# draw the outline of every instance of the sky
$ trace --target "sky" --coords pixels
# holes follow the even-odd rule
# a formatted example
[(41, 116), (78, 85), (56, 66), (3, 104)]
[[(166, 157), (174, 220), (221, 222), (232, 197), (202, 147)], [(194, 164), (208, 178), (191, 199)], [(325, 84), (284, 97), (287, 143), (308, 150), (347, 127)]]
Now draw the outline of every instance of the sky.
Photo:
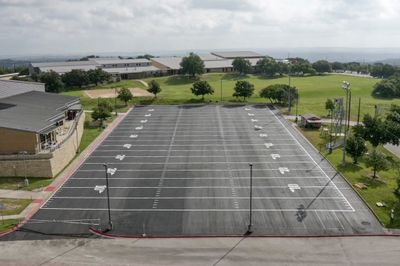
[(141, 52), (186, 50), (257, 49), (301, 47), (348, 47), (359, 48), (382, 47), (400, 47), (400, 1), (396, 0), (128, 0), (0, 0), (0, 55), (57, 54), (116, 52)]

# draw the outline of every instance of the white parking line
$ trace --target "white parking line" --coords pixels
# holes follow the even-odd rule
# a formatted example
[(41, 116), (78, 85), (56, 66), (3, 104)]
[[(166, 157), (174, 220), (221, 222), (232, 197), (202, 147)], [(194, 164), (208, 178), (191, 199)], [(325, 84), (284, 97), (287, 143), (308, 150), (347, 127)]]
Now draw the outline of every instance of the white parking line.
[[(279, 180), (286, 179), (326, 179), (326, 177), (324, 176), (294, 176), (296, 177), (281, 176), (261, 177), (253, 176), (254, 181), (255, 180), (274, 179), (281, 179)], [(163, 178), (166, 180), (228, 180), (231, 178), (229, 177), (167, 177)], [(130, 179), (134, 180), (138, 179), (139, 180), (157, 180), (161, 178), (159, 177), (113, 177), (112, 180), (130, 180)], [(99, 179), (100, 180), (104, 180), (104, 177), (89, 177), (85, 178), (77, 177), (71, 177), (70, 180), (76, 179), (83, 180), (95, 180)], [(240, 180), (242, 179), (247, 180), (250, 178), (247, 176), (245, 177), (234, 177), (234, 179)]]
[[(247, 186), (163, 186), (162, 189), (230, 189), (233, 187), (237, 189), (248, 189), (251, 187)], [(111, 186), (108, 188), (113, 189), (157, 189), (160, 187), (156, 186), (125, 186), (115, 187)], [(283, 186), (253, 186), (254, 191), (255, 190), (260, 189), (288, 189), (287, 185)], [(302, 186), (302, 189), (313, 188), (336, 189), (334, 186), (319, 185), (319, 186), (315, 185), (311, 185), (309, 186)], [(69, 189), (89, 189), (93, 190), (93, 186), (64, 186), (64, 188)]]
[[(226, 196), (205, 196), (197, 197), (193, 196), (175, 197), (118, 197), (114, 197), (110, 196), (109, 198), (113, 200), (153, 200), (157, 199), (158, 200), (187, 200), (185, 199), (194, 200), (229, 200), (233, 199), (244, 200), (249, 200), (248, 195), (247, 197), (233, 196), (234, 197)], [(314, 199), (333, 200), (337, 200), (342, 198), (340, 197), (317, 197), (313, 196), (307, 197), (295, 197), (297, 196), (289, 197), (284, 197), (280, 196), (276, 197), (264, 197), (254, 196), (251, 198), (260, 200), (267, 199), (290, 200)], [(55, 199), (98, 199), (107, 200), (106, 196), (101, 197), (97, 196), (56, 196), (52, 198)]]
[[(217, 162), (213, 161), (209, 161), (209, 162), (160, 162), (109, 162), (110, 165), (165, 165), (163, 164), (172, 165), (187, 165), (194, 164), (192, 165), (201, 164), (247, 164), (250, 162), (248, 161), (241, 162), (235, 161)], [(287, 161), (283, 162), (279, 161), (267, 161), (265, 162), (255, 162), (254, 164), (260, 165), (261, 164), (281, 164), (286, 163), (284, 164), (304, 163), (304, 164), (308, 163), (313, 164), (312, 162), (308, 161)], [(86, 162), (85, 165), (103, 165), (103, 163), (101, 162)]]

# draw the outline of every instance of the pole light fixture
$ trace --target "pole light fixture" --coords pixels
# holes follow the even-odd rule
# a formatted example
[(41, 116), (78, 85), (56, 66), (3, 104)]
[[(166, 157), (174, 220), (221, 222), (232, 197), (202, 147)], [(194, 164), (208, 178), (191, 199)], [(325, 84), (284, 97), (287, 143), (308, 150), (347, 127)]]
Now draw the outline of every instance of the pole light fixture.
[(345, 125), (344, 136), (343, 147), (343, 151), (342, 164), (345, 165), (346, 161), (345, 159), (346, 153), (347, 136), (349, 128), (350, 111), (351, 105), (351, 96), (350, 83), (346, 81), (343, 81), (342, 84), (342, 90), (343, 88), (346, 92), (346, 102), (345, 115), (345, 119), (347, 118), (346, 124)]
[(253, 164), (251, 163), (249, 164), (250, 170), (250, 176), (249, 197), (249, 222), (248, 227), (247, 234), (251, 234), (253, 232), (252, 223), (252, 190), (252, 174)]

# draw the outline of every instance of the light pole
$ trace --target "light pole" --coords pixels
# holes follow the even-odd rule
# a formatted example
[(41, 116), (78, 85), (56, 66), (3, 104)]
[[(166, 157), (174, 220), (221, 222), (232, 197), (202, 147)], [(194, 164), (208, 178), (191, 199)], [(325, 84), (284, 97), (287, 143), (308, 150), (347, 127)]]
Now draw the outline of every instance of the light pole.
[(29, 186), (29, 180), (27, 178), (27, 172), (26, 159), (26, 155), (29, 153), (26, 151), (22, 151), (19, 153), (23, 155), (24, 169), (24, 184), (26, 187)]
[(290, 115), (291, 111), (291, 87), (290, 89), (291, 85), (291, 78), (290, 73), (291, 75), (290, 71), (291, 72), (290, 64), (289, 62), (288, 73), (288, 81), (289, 89), (288, 87), (289, 92), (288, 93), (288, 104), (289, 102), (288, 112)]
[(349, 118), (350, 110), (348, 110), (351, 105), (350, 106), (349, 99), (349, 95), (351, 95), (350, 87), (350, 83), (346, 81), (343, 81), (342, 86), (342, 87), (346, 92), (346, 101), (345, 116), (345, 120), (347, 115), (347, 122), (345, 125), (344, 135), (343, 148), (343, 154), (342, 163), (344, 166), (346, 162), (345, 158), (346, 154), (346, 142), (349, 124)]
[(251, 163), (249, 164), (250, 170), (250, 184), (249, 189), (250, 187), (249, 200), (249, 221), (247, 233), (249, 234), (253, 232), (252, 227), (252, 170), (253, 164)]
[(117, 116), (116, 102), (117, 100), (117, 88), (116, 87), (114, 88), (115, 92), (114, 105), (115, 115)]
[(103, 165), (105, 167), (106, 185), (107, 198), (108, 214), (108, 227), (106, 231), (109, 231), (113, 229), (113, 226), (111, 218), (110, 201), (109, 194), (109, 190), (108, 173), (108, 166), (105, 162)]
[(298, 120), (298, 109), (299, 95), (297, 91), (296, 104), (296, 114), (295, 121), (297, 124)]

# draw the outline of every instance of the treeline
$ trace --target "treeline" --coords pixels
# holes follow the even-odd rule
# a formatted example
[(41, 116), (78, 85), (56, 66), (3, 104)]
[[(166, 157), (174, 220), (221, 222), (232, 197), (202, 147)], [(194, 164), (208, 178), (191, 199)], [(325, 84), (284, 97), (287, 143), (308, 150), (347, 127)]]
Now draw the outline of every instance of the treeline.
[(73, 70), (62, 75), (60, 75), (53, 71), (43, 72), (38, 75), (32, 75), (31, 77), (33, 81), (41, 82), (46, 84), (46, 92), (54, 92), (56, 93), (78, 87), (81, 88), (82, 86), (95, 85), (110, 81), (111, 75), (101, 69), (96, 69), (92, 70), (85, 71), (81, 70)]

